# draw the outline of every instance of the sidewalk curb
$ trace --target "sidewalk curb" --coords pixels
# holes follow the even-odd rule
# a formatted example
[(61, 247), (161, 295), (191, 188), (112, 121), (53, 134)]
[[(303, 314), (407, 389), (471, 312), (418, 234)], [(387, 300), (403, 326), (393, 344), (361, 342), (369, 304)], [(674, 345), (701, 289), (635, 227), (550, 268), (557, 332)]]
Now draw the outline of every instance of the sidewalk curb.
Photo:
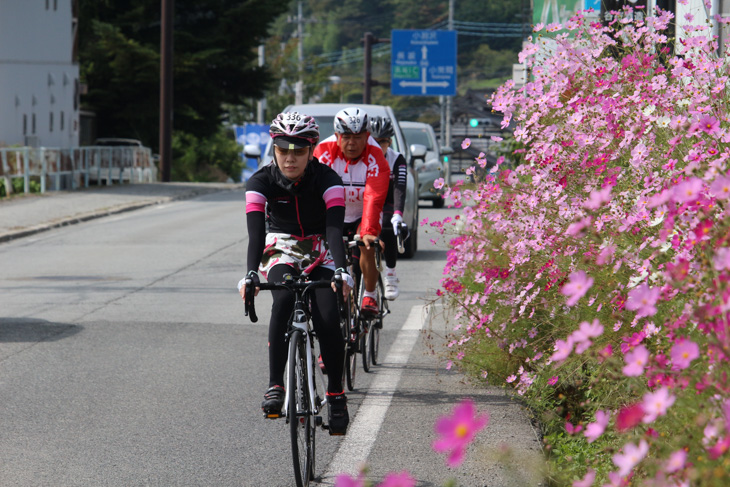
[(80, 223), (104, 217), (140, 209), (151, 206), (194, 198), (198, 196), (220, 192), (229, 191), (233, 191), (245, 188), (245, 183), (232, 188), (203, 188), (197, 189), (178, 195), (159, 198), (155, 200), (140, 202), (135, 202), (76, 215), (57, 221), (24, 228), (14, 231), (0, 233), (0, 243), (2, 243), (36, 234), (53, 229)]

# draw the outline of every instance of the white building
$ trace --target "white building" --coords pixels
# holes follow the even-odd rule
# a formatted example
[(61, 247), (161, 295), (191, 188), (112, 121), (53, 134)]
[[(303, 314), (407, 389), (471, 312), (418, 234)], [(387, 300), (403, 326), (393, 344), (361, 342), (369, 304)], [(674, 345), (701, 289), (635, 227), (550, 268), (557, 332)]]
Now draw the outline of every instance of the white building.
[(77, 0), (0, 0), (0, 147), (10, 145), (23, 145), (68, 148), (79, 146), (79, 69), (76, 58)]

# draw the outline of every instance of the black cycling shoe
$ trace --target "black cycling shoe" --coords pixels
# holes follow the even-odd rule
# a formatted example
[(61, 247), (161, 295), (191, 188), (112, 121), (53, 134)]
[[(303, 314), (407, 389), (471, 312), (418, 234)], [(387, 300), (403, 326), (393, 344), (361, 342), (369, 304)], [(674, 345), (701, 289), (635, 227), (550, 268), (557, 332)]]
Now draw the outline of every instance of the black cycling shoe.
[(262, 403), (262, 408), (265, 418), (275, 419), (282, 416), (282, 409), (285, 395), (285, 391), (283, 387), (278, 385), (276, 385), (269, 388), (264, 395), (264, 400)]
[(349, 421), (349, 415), (347, 409), (347, 399), (344, 393), (333, 395), (327, 393), (327, 401), (329, 404), (328, 414), (329, 430), (329, 435), (344, 435), (346, 434)]

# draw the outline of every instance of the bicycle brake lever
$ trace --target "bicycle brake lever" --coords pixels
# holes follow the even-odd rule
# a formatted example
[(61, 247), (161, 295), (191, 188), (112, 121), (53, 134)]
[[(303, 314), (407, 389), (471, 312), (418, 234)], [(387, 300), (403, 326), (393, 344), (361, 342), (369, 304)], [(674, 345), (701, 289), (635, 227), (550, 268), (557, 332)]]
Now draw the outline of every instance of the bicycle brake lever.
[(255, 289), (253, 286), (253, 282), (247, 279), (246, 284), (246, 289), (245, 293), (244, 306), (245, 316), (249, 316), (251, 322), (255, 323), (259, 320), (256, 314), (254, 303)]

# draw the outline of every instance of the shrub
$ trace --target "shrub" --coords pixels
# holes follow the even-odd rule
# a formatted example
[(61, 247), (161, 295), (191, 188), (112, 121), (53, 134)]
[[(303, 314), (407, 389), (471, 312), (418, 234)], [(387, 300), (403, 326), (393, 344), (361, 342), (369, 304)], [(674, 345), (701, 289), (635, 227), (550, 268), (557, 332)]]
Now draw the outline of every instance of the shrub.
[(666, 32), (673, 15), (662, 11), (644, 20), (633, 20), (629, 9), (609, 26), (589, 22), (579, 13), (565, 25), (535, 26), (535, 33), (568, 29), (549, 42), (540, 34), (527, 45), (519, 57), (531, 70), (534, 78), (518, 90), (508, 81), (491, 98), (493, 108), (505, 114), (504, 124), (515, 118), (515, 140), (525, 146), (521, 164), (508, 170), (500, 161), (475, 189), (449, 188), (447, 194), (462, 211), (459, 217), (430, 224), (442, 233), (452, 235), (440, 294), (454, 312), (455, 328), (449, 347), (454, 363), (483, 364), (478, 373), (487, 380), (512, 387), (539, 416), (550, 455), (552, 484), (587, 485), (727, 485), (730, 462), (730, 382), (728, 364), (730, 343), (730, 215), (727, 210), (730, 188), (726, 162), (730, 154), (728, 66), (714, 54), (716, 47), (706, 24), (685, 27), (675, 55), (670, 54)]
[(172, 148), (172, 179), (178, 181), (198, 181), (203, 182), (224, 181), (229, 177), (235, 181), (240, 179), (241, 171), (244, 166), (241, 155), (241, 147), (228, 133), (230, 129), (223, 127), (212, 137), (208, 139), (200, 139), (191, 134), (177, 131), (173, 133)]

